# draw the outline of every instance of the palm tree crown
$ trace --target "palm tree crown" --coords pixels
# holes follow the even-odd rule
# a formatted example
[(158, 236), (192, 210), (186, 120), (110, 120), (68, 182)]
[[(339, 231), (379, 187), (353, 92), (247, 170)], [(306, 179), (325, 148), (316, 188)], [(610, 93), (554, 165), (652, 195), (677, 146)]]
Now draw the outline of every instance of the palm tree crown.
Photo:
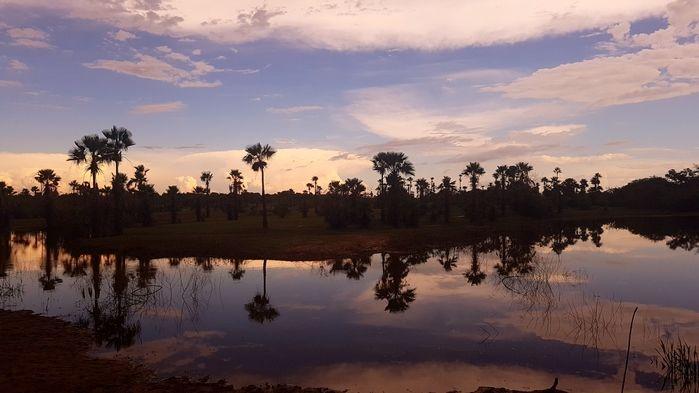
[(131, 146), (136, 145), (132, 138), (132, 133), (127, 128), (114, 126), (112, 128), (103, 130), (102, 133), (108, 142), (107, 151), (107, 160), (115, 163), (115, 174), (119, 175), (119, 165), (123, 158), (123, 152), (127, 151)]
[(477, 162), (470, 162), (467, 166), (463, 171), (462, 174), (469, 177), (469, 180), (471, 185), (471, 189), (474, 190), (477, 188), (479, 181), (481, 175), (485, 174), (485, 171), (481, 165)]
[(43, 194), (55, 193), (62, 178), (56, 174), (53, 169), (40, 169), (34, 179), (41, 185), (41, 190)]
[(108, 140), (94, 134), (84, 136), (79, 140), (74, 142), (76, 146), (70, 150), (68, 161), (73, 161), (76, 165), (87, 164), (87, 169), (90, 173), (92, 177), (92, 186), (96, 191), (97, 187), (96, 176), (101, 170), (100, 166), (104, 163), (109, 161)]

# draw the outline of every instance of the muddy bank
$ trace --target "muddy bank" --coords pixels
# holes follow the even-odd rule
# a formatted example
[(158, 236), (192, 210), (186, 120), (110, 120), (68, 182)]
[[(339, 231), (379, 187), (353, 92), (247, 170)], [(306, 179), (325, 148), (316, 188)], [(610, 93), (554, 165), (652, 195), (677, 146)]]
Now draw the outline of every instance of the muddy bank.
[[(0, 310), (0, 352), (4, 356), (0, 368), (0, 385), (5, 393), (34, 392), (137, 392), (250, 393), (337, 393), (335, 390), (323, 388), (308, 388), (284, 385), (267, 385), (235, 387), (222, 381), (214, 382), (184, 378), (158, 379), (152, 371), (140, 365), (122, 360), (96, 358), (88, 355), (93, 343), (89, 332), (59, 319), (41, 316), (28, 311), (14, 311)], [(550, 389), (527, 392), (514, 391), (500, 388), (481, 387), (475, 393), (566, 393), (560, 390)]]

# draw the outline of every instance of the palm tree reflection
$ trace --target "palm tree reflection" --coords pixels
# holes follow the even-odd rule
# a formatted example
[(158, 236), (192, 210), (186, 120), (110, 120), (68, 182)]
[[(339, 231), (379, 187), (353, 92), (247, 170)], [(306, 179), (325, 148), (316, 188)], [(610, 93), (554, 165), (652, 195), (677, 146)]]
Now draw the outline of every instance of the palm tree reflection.
[(393, 254), (381, 254), (381, 260), (382, 274), (375, 286), (375, 300), (385, 300), (387, 303), (385, 310), (391, 313), (405, 312), (416, 298), (416, 289), (410, 287), (405, 281), (410, 271), (410, 266), (415, 264), (422, 263), (427, 260), (427, 254), (415, 254), (402, 257), (395, 253)]
[(332, 274), (344, 273), (348, 279), (354, 280), (358, 280), (364, 277), (365, 274), (371, 264), (371, 256), (363, 256), (361, 257), (357, 257), (345, 259), (339, 258), (327, 261), (327, 263), (330, 267), (329, 273)]
[(271, 322), (279, 316), (279, 313), (270, 303), (267, 293), (266, 279), (267, 275), (266, 273), (267, 259), (263, 260), (263, 290), (262, 294), (258, 293), (254, 296), (251, 302), (247, 303), (244, 307), (248, 314), (249, 319), (258, 323), (263, 324), (266, 322)]

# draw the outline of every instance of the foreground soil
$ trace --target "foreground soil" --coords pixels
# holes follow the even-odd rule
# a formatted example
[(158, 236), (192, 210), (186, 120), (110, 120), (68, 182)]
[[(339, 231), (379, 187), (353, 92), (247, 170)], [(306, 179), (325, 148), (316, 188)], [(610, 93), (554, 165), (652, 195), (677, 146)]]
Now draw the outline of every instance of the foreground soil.
[[(334, 393), (338, 391), (324, 388), (308, 388), (284, 385), (268, 385), (235, 387), (223, 382), (196, 381), (186, 378), (158, 379), (153, 372), (140, 365), (121, 360), (105, 359), (90, 356), (92, 338), (88, 332), (59, 319), (40, 316), (29, 311), (12, 311), (0, 310), (0, 352), (4, 356), (0, 369), (0, 386), (3, 393), (28, 392), (188, 392), (198, 393), (203, 392), (217, 393), (221, 392), (238, 393)], [(499, 388), (481, 387), (475, 393), (566, 393), (553, 388), (528, 392), (515, 391)]]

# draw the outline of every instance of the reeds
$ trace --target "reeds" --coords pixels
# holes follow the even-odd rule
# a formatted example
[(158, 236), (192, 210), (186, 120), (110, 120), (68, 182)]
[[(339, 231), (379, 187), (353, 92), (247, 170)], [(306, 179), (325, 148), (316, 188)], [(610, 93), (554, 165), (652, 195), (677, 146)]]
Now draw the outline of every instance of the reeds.
[(699, 392), (699, 354), (696, 347), (688, 344), (678, 337), (676, 341), (666, 340), (660, 339), (660, 346), (656, 350), (658, 356), (653, 362), (665, 372), (663, 382), (663, 390), (667, 387), (674, 391), (686, 392), (690, 392), (694, 393)]

